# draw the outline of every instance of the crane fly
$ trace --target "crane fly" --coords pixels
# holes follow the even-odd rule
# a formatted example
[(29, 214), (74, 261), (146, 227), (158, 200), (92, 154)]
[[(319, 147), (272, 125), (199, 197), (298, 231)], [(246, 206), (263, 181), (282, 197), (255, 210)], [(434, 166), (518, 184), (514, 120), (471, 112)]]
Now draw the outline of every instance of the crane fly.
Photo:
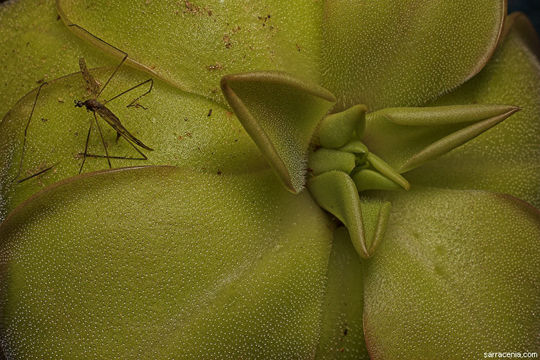
[[(154, 150), (146, 145), (140, 140), (130, 133), (122, 124), (120, 120), (106, 105), (110, 102), (145, 84), (150, 84), (149, 89), (129, 103), (126, 107), (141, 107), (147, 109), (138, 103), (138, 100), (150, 93), (153, 88), (153, 79), (151, 78), (132, 87), (107, 100), (100, 101), (98, 99), (124, 62), (128, 59), (128, 54), (91, 33), (79, 25), (71, 23), (68, 27), (74, 27), (123, 55), (121, 62), (117, 65), (113, 72), (102, 88), (89, 71), (86, 65), (84, 58), (79, 58), (79, 67), (90, 94), (90, 98), (84, 101), (78, 100), (74, 101), (76, 107), (83, 107), (93, 114), (94, 119), (90, 121), (90, 127), (86, 139), (84, 152), (78, 154), (84, 158), (79, 171), (79, 175), (82, 171), (87, 157), (102, 158), (106, 158), (108, 163), (109, 168), (112, 168), (111, 159), (138, 160), (148, 160), (147, 156), (138, 147), (152, 152)], [(101, 128), (97, 119), (97, 115), (116, 131), (117, 134), (116, 141), (121, 137), (125, 139), (127, 143), (139, 153), (141, 157), (132, 157), (110, 156), (103, 135)], [(14, 180), (21, 183), (41, 175), (53, 169), (58, 163), (48, 167), (22, 179), (19, 179), (22, 169), (26, 146), (27, 136), (30, 125), (34, 112), (42, 87), (49, 84), (44, 81), (38, 88), (28, 120), (25, 127), (22, 148), (22, 152), (17, 174)], [(88, 146), (90, 137), (94, 123), (96, 124), (106, 155), (88, 154)]]
[[(104, 102), (100, 102), (98, 98), (117, 71), (119, 67), (119, 65), (102, 88), (89, 71), (86, 65), (84, 58), (79, 58), (79, 64), (82, 76), (86, 83), (91, 96), (90, 98), (84, 101), (74, 99), (75, 107), (84, 107), (87, 111), (92, 112), (95, 122), (91, 121), (86, 140), (84, 152), (79, 154), (83, 156), (83, 162), (78, 173), (81, 173), (87, 157), (106, 157), (108, 162), (109, 168), (112, 168), (110, 159), (148, 160), (146, 156), (138, 147), (142, 148), (149, 151), (153, 151), (153, 149), (146, 145), (130, 133), (122, 124), (119, 118), (109, 109), (104, 105), (134, 89), (147, 83), (151, 84), (149, 90), (131, 102), (128, 107), (135, 105), (140, 98), (146, 95), (152, 90), (153, 84), (153, 79), (147, 80), (127, 90)], [(135, 158), (112, 156), (109, 155), (106, 143), (104, 139), (102, 130), (97, 119), (97, 114), (100, 117), (117, 132), (117, 140), (121, 137), (125, 139), (141, 156), (140, 158)], [(88, 154), (88, 145), (94, 122), (96, 125), (105, 151), (105, 156), (101, 155)]]

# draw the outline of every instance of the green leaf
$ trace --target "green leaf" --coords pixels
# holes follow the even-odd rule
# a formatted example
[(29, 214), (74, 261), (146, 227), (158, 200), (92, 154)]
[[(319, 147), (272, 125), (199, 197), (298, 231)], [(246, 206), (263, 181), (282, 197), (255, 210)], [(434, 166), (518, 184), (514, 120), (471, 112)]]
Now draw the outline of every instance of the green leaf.
[(392, 167), (386, 162), (371, 152), (368, 153), (366, 158), (373, 168), (383, 175), (397, 184), (406, 190), (410, 190), (410, 185), (408, 181), (403, 177)]
[(309, 160), (308, 165), (313, 175), (318, 175), (324, 172), (335, 170), (343, 171), (348, 174), (352, 172), (356, 165), (355, 163), (356, 157), (354, 154), (337, 150), (322, 148), (309, 155)]
[(476, 191), (422, 190), (408, 193), (394, 193), (391, 197), (393, 209), (384, 240), (367, 266), (365, 282), (364, 321), (366, 342), (372, 359), (465, 359), (482, 357), (486, 351), (517, 351), (537, 348), (540, 329), (537, 313), (540, 303), (540, 272), (540, 212), (526, 203), (511, 197)]
[(367, 144), (368, 148), (382, 157), (401, 173), (409, 171), (441, 156), (473, 139), (511, 116), (520, 109), (516, 107), (504, 105), (455, 105), (451, 106), (408, 108), (388, 108), (369, 114), (368, 123), (363, 141)]
[[(129, 54), (128, 62), (160, 77), (183, 90), (205, 96), (224, 104), (224, 100), (219, 90), (219, 80), (226, 74), (263, 70), (274, 70), (285, 71), (307, 80), (318, 81), (319, 77), (320, 38), (322, 3), (317, 1), (264, 0), (255, 2), (210, 0), (159, 1), (151, 0), (143, 3), (127, 1), (93, 0), (57, 0), (59, 12), (66, 24), (77, 24), (89, 32)], [(76, 34), (120, 59), (123, 55), (93, 38), (77, 27), (69, 27)]]
[(91, 66), (106, 66), (117, 62), (106, 57), (98, 50), (72, 35), (62, 22), (57, 20), (58, 15), (55, 8), (55, 0), (16, 0), (18, 1), (1, 2), (0, 7), (0, 62), (2, 66), (0, 86), (0, 119), (23, 96), (43, 81), (48, 81), (79, 70), (77, 60), (80, 56), (84, 56)]
[(221, 82), (223, 93), (249, 135), (250, 135), (288, 190), (294, 193), (300, 192), (304, 186), (308, 149), (317, 125), (334, 104), (335, 100), (334, 96), (326, 90), (314, 84), (306, 83), (287, 74), (274, 72), (256, 72), (224, 76)]
[(481, 73), (454, 92), (441, 98), (430, 106), (443, 106), (455, 104), (512, 104), (522, 109), (502, 123), (471, 141), (437, 160), (408, 173), (407, 178), (412, 183), (420, 185), (459, 189), (480, 189), (510, 194), (529, 202), (538, 208), (540, 203), (540, 63), (533, 50), (529, 47), (534, 37), (526, 31), (532, 26), (521, 16), (511, 22), (515, 25), (509, 29), (505, 39), (492, 59)]
[[(126, 107), (132, 100), (145, 92), (148, 84), (106, 104), (111, 111), (117, 115), (127, 130), (155, 151), (140, 149), (148, 156), (148, 161), (111, 159), (112, 167), (119, 167), (145, 165), (175, 165), (189, 167), (197, 171), (216, 173), (252, 172), (267, 167), (260, 153), (233, 114), (212, 102), (191, 94), (183, 93), (161, 81), (155, 81), (152, 92), (138, 101), (146, 110), (141, 107)], [(80, 154), (84, 151), (89, 125), (93, 118), (92, 114), (74, 106), (74, 99), (87, 99), (86, 85), (80, 72), (50, 82), (42, 87), (27, 133), (24, 157), (19, 180), (54, 165), (50, 171), (20, 184), (15, 180), (21, 161), (24, 131), (36, 97), (36, 89), (21, 99), (0, 124), (0, 187), (1, 191), (0, 218), (19, 203), (47, 185), (78, 174), (82, 161)], [(100, 99), (107, 99), (147, 79), (147, 75), (126, 67), (114, 77)], [(99, 118), (110, 155), (128, 157), (141, 157), (123, 138), (116, 141), (116, 131)], [(106, 155), (95, 125), (89, 144), (89, 153)], [(105, 158), (86, 158), (84, 172), (108, 168)], [(113, 70), (109, 68), (93, 72), (103, 84)]]
[(329, 115), (322, 120), (318, 132), (320, 145), (327, 148), (339, 148), (345, 146), (352, 139), (354, 135), (361, 136), (365, 127), (365, 115), (367, 108), (363, 105), (356, 105), (342, 112)]
[(345, 225), (349, 232), (352, 244), (359, 255), (363, 258), (368, 258), (372, 256), (377, 246), (385, 234), (387, 219), (390, 212), (390, 203), (374, 200), (361, 200), (354, 182), (349, 176), (343, 172), (334, 170), (326, 172), (320, 175), (311, 178), (308, 182), (308, 188), (313, 197), (318, 204), (333, 215)]
[(369, 169), (363, 169), (351, 175), (353, 179), (359, 192), (370, 190), (398, 190), (402, 188), (396, 183), (380, 173)]
[(418, 106), (460, 85), (480, 71), (493, 53), (501, 32), (506, 11), (506, 2), (502, 0), (458, 0), (439, 2), (424, 0), (397, 1), (391, 0), (365, 1), (349, 0), (330, 0), (324, 2), (324, 20), (322, 54), (321, 58), (323, 78), (322, 84), (337, 96), (340, 110), (356, 104), (365, 104), (372, 110), (393, 106)]
[(3, 293), (1, 324), (3, 344), (8, 355), (20, 358), (38, 358), (47, 353), (60, 358), (124, 359), (131, 358), (282, 358), (311, 359), (316, 350), (319, 338), (327, 266), (331, 248), (331, 224), (306, 192), (295, 196), (285, 191), (270, 171), (241, 175), (211, 175), (167, 167), (149, 167), (88, 174), (56, 184), (37, 195), (13, 212), (0, 227), (0, 284)]
[(309, 179), (308, 184), (308, 188), (315, 201), (324, 209), (329, 212), (345, 225), (349, 232), (353, 246), (359, 255), (363, 258), (369, 258), (362, 221), (362, 217), (359, 194), (353, 181), (346, 173), (338, 171), (330, 171)]
[(362, 320), (363, 298), (363, 272), (361, 260), (352, 246), (350, 238), (346, 229), (342, 227), (334, 231), (334, 237), (328, 266), (327, 281), (328, 282), (323, 311), (321, 335), (315, 359), (327, 360), (334, 359), (368, 360), (369, 356), (366, 349), (364, 337)]

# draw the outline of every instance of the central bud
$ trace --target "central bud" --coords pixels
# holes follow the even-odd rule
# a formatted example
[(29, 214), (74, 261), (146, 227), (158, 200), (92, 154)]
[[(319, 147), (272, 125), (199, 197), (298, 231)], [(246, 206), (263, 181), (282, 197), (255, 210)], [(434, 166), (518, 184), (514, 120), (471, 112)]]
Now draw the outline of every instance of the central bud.
[(322, 120), (318, 130), (317, 149), (310, 154), (308, 164), (311, 176), (308, 182), (308, 187), (314, 198), (321, 207), (331, 213), (344, 224), (348, 230), (352, 243), (361, 257), (368, 258), (372, 256), (378, 244), (383, 238), (391, 207), (390, 202), (365, 197), (360, 199), (360, 193), (367, 190), (408, 190), (410, 186), (406, 179), (383, 160), (371, 152), (361, 140), (366, 127), (366, 105), (356, 105), (342, 112), (327, 116)]
[(315, 176), (331, 171), (340, 171), (349, 175), (356, 185), (358, 192), (369, 190), (390, 190), (409, 189), (409, 182), (383, 160), (369, 151), (368, 147), (361, 141), (365, 127), (366, 119), (366, 107), (362, 105), (357, 105), (342, 112), (327, 116), (321, 123), (319, 130), (319, 148), (310, 155), (308, 164), (311, 174)]

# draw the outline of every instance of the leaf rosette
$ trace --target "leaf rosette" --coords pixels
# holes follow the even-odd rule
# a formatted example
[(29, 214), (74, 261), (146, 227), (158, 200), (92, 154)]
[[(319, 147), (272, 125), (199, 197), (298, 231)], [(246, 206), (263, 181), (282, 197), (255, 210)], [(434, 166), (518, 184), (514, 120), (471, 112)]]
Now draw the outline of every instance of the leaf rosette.
[[(506, 2), (493, 0), (440, 2), (420, 1), (219, 1), (141, 2), (61, 0), (38, 3), (22, 0), (0, 6), (4, 70), (0, 103), (5, 114), (0, 126), (1, 343), (9, 358), (38, 358), (43, 354), (58, 358), (350, 358), (458, 359), (474, 357), (492, 349), (538, 349), (540, 267), (540, 44), (526, 17), (517, 13), (506, 17)], [(97, 133), (92, 113), (73, 107), (73, 100), (87, 99), (98, 92), (77, 67), (83, 56), (103, 93), (99, 99), (113, 112), (130, 136), (118, 136), (118, 123), (104, 122)], [(151, 77), (154, 85), (148, 94), (142, 86), (115, 98)], [(133, 137), (155, 150), (149, 152), (134, 145)], [(147, 159), (137, 158), (139, 149)]]

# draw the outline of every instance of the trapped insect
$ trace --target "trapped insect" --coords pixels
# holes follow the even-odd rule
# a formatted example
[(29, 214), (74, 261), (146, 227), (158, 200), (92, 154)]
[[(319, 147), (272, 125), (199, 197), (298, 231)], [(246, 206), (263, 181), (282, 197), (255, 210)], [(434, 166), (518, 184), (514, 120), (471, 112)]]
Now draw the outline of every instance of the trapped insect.
[[(103, 92), (117, 73), (128, 57), (128, 54), (87, 31), (87, 30), (75, 24), (68, 25), (74, 27), (84, 32), (98, 41), (123, 54), (122, 60), (115, 68), (103, 86), (94, 78), (88, 69), (84, 58), (79, 58), (79, 67), (83, 78), (86, 84), (90, 97), (84, 101), (76, 99), (74, 101), (75, 107), (84, 107), (89, 112), (93, 114), (85, 141), (84, 151), (77, 153), (83, 158), (79, 171), (80, 175), (86, 162), (86, 157), (97, 158), (106, 158), (109, 168), (112, 168), (111, 159), (134, 160), (148, 160), (147, 156), (138, 147), (150, 151), (154, 150), (145, 144), (129, 132), (122, 124), (120, 120), (106, 105), (110, 102), (148, 83), (150, 87), (141, 95), (137, 97), (128, 104), (127, 107), (138, 107), (147, 108), (137, 103), (141, 98), (149, 94), (153, 88), (153, 79), (151, 78), (140, 83), (118, 94), (107, 100), (101, 100), (99, 99)], [(117, 134), (116, 141), (121, 137), (134, 149), (139, 153), (140, 157), (131, 157), (110, 155), (107, 146), (97, 115), (116, 131)], [(44, 174), (54, 168), (57, 164), (48, 167), (23, 178), (20, 178), (25, 154), (28, 132), (42, 87), (49, 84), (44, 81), (37, 90), (33, 105), (27, 122), (25, 127), (22, 148), (22, 154), (15, 180), (20, 183)], [(105, 155), (93, 154), (88, 153), (88, 147), (94, 123), (97, 127), (104, 150)]]

